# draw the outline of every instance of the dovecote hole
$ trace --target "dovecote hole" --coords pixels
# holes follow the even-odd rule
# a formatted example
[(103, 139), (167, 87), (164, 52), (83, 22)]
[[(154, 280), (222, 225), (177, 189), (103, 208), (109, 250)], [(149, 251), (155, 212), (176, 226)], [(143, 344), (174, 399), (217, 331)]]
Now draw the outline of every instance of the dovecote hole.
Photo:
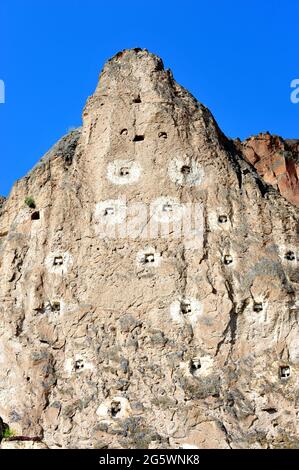
[(191, 167), (187, 165), (183, 165), (181, 168), (181, 173), (184, 175), (189, 175), (191, 172)]
[(285, 259), (289, 261), (294, 261), (296, 259), (295, 254), (293, 251), (288, 251), (285, 255)]
[(289, 366), (280, 366), (279, 371), (279, 375), (282, 380), (288, 379), (289, 378), (291, 373), (290, 368)]
[(196, 359), (192, 359), (191, 358), (189, 367), (191, 374), (197, 373), (195, 372), (197, 371), (201, 368), (201, 364), (200, 359), (194, 358)]
[(114, 208), (110, 207), (107, 207), (104, 211), (104, 216), (114, 215)]
[(140, 95), (138, 95), (133, 99), (133, 103), (138, 104), (142, 103), (141, 102), (141, 100)]
[(254, 313), (255, 312), (261, 312), (263, 309), (263, 304), (260, 302), (255, 302), (253, 306)]
[(227, 215), (219, 215), (218, 220), (218, 222), (222, 224), (227, 222), (228, 220), (228, 219)]
[(159, 132), (158, 137), (162, 139), (167, 139), (167, 133), (165, 132)]
[(190, 302), (186, 300), (182, 300), (181, 303), (180, 307), (181, 309), (182, 314), (186, 315), (187, 314), (191, 313), (191, 304)]
[(173, 206), (169, 203), (167, 203), (163, 205), (162, 210), (164, 212), (172, 212), (173, 210)]
[(83, 359), (79, 359), (75, 361), (75, 370), (78, 371), (82, 370), (84, 367), (84, 363)]
[(63, 265), (63, 257), (61, 256), (55, 256), (54, 258), (53, 265), (55, 266), (59, 266)]
[(127, 167), (122, 167), (119, 172), (120, 176), (128, 176), (130, 173), (129, 168)]
[(233, 259), (231, 255), (225, 255), (224, 258), (224, 263), (225, 265), (229, 265), (233, 263)]
[(110, 410), (111, 416), (112, 418), (116, 418), (119, 413), (121, 410), (121, 403), (118, 401), (112, 401)]
[(155, 257), (153, 253), (146, 253), (144, 256), (143, 260), (143, 264), (150, 264), (155, 262)]
[(144, 135), (135, 135), (133, 141), (133, 142), (137, 142), (144, 141)]
[(125, 128), (121, 130), (120, 135), (125, 136), (128, 134), (128, 129)]
[(34, 211), (31, 216), (31, 220), (36, 221), (36, 220), (40, 220), (40, 212), (38, 211)]
[(60, 312), (61, 306), (60, 307), (60, 302), (58, 301), (54, 301), (53, 303), (52, 301), (51, 308), (53, 312)]

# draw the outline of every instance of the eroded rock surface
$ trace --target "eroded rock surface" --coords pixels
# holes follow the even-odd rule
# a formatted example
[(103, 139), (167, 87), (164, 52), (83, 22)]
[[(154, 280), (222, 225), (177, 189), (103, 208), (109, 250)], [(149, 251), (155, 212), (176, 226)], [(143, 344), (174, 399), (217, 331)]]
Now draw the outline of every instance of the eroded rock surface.
[[(38, 436), (49, 448), (249, 448), (298, 447), (299, 382), (298, 301), (298, 209), (262, 180), (237, 149), (221, 132), (209, 111), (173, 80), (160, 59), (144, 50), (129, 50), (115, 56), (105, 66), (95, 93), (88, 101), (83, 114), (83, 126), (62, 139), (29, 175), (16, 183), (3, 208), (0, 219), (0, 415), (17, 436)], [(196, 210), (200, 224), (180, 237), (177, 228), (190, 208)], [(142, 203), (142, 216), (130, 212), (133, 203)], [(158, 235), (148, 229), (153, 222), (159, 225)], [(143, 221), (133, 230), (129, 222)], [(30, 207), (23, 202), (32, 197)]]
[(44, 449), (48, 448), (45, 444), (41, 442), (37, 442), (29, 440), (3, 440), (1, 444), (1, 449), (7, 449), (11, 450), (18, 449)]

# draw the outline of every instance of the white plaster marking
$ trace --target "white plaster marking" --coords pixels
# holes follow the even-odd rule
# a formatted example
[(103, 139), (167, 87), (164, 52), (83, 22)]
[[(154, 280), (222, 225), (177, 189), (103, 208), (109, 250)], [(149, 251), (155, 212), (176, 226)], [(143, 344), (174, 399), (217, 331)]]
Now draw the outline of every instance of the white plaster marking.
[[(282, 244), (282, 245), (279, 246), (279, 254), (281, 258), (284, 263), (288, 263), (291, 267), (294, 264), (296, 264), (298, 259), (298, 256), (296, 256), (297, 252), (297, 247), (296, 247), (293, 245), (287, 245), (287, 246)], [(291, 259), (290, 256), (287, 255), (291, 255)], [(289, 256), (289, 260), (288, 258)], [(294, 256), (294, 260), (293, 258)]]
[[(209, 375), (213, 372), (214, 366), (214, 361), (212, 357), (210, 356), (195, 356), (189, 361), (180, 363), (180, 368), (184, 370), (186, 375), (191, 376), (199, 377), (200, 376), (205, 377)], [(192, 361), (194, 364), (199, 363), (200, 367), (192, 372), (191, 369)]]
[[(122, 419), (126, 418), (130, 415), (131, 411), (131, 407), (129, 401), (125, 398), (120, 396), (116, 396), (105, 400), (98, 408), (96, 412), (101, 421), (106, 421), (110, 422), (116, 419)], [(120, 410), (114, 418), (111, 414), (111, 408), (114, 403), (120, 403)]]
[(176, 158), (170, 161), (168, 169), (168, 174), (172, 182), (180, 185), (197, 186), (202, 184), (204, 177), (204, 171), (202, 167), (198, 163), (193, 160), (184, 160), (180, 158)]
[[(170, 314), (173, 321), (179, 325), (183, 325), (186, 319), (190, 321), (191, 324), (194, 328), (199, 318), (203, 313), (203, 308), (201, 303), (196, 299), (188, 297), (182, 297), (179, 299), (174, 301), (170, 306)], [(184, 313), (182, 311), (182, 305), (187, 305), (188, 303), (190, 306), (190, 312)]]
[(156, 222), (163, 223), (168, 223), (178, 221), (182, 219), (184, 214), (184, 205), (179, 202), (176, 198), (168, 197), (160, 197), (153, 202), (151, 208), (153, 218)]
[(117, 185), (121, 185), (132, 184), (136, 183), (139, 179), (141, 174), (141, 169), (140, 164), (131, 160), (115, 160), (117, 161), (110, 162), (107, 167), (107, 176), (108, 180)]
[(71, 254), (67, 252), (62, 253), (61, 251), (57, 250), (57, 252), (50, 252), (45, 260), (45, 265), (47, 269), (50, 273), (61, 275), (65, 274), (71, 266), (73, 264), (73, 260)]
[(204, 377), (207, 376), (213, 372), (214, 365), (214, 361), (212, 357), (208, 356), (204, 356), (200, 357), (200, 362), (201, 366), (199, 370), (198, 369), (197, 374)]
[[(86, 370), (92, 370), (94, 369), (94, 365), (90, 362), (88, 362), (84, 356), (85, 355), (77, 354), (76, 353), (75, 357), (70, 357), (65, 360), (64, 365), (64, 369), (68, 376), (69, 377), (73, 374), (82, 372)], [(80, 365), (79, 364), (82, 364), (82, 368), (81, 365), (80, 368), (76, 369), (76, 365)]]
[(158, 267), (161, 263), (161, 254), (155, 250), (155, 248), (148, 246), (139, 251), (138, 252), (136, 258), (136, 262), (138, 266), (151, 267)]
[(114, 199), (116, 200), (110, 199), (112, 200), (108, 200), (100, 202), (96, 205), (95, 214), (95, 219), (97, 223), (114, 225), (115, 224), (121, 223), (125, 220), (126, 216), (126, 201), (119, 199)]

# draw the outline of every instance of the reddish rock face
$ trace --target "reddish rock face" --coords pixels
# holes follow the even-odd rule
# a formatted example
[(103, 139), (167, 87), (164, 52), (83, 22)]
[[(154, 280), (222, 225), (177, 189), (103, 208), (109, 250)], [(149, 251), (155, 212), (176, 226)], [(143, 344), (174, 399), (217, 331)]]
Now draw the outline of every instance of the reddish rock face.
[(259, 135), (251, 137), (241, 142), (237, 142), (237, 146), (244, 156), (256, 169), (260, 176), (262, 176), (266, 183), (270, 184), (280, 191), (281, 194), (291, 203), (299, 206), (299, 140), (285, 140), (278, 136), (272, 135), (268, 133), (260, 133)]

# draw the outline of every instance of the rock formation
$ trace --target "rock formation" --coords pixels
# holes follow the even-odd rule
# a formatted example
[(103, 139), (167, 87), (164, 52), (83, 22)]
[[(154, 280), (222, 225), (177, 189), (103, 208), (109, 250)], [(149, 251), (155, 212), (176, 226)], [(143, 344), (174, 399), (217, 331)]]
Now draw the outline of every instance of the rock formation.
[[(236, 144), (223, 135), (209, 111), (175, 81), (160, 59), (145, 50), (133, 49), (118, 54), (105, 65), (96, 90), (83, 111), (83, 126), (64, 137), (27, 176), (16, 183), (0, 212), (0, 417), (13, 435), (26, 437), (24, 447), (30, 447), (71, 448), (280, 448), (298, 447), (299, 384), (298, 221), (299, 209), (266, 183), (277, 183), (284, 196), (286, 188), (275, 169), (276, 182), (271, 175), (273, 160), (262, 169), (258, 165), (269, 140), (268, 136)], [(2, 447), (22, 447), (22, 440), (4, 441)], [(284, 142), (270, 138), (271, 144), (286, 149)], [(265, 183), (253, 165), (265, 176)]]
[(273, 136), (268, 133), (250, 137), (242, 142), (236, 140), (237, 149), (242, 152), (244, 157), (256, 168), (257, 172), (261, 175), (265, 182), (272, 185), (279, 190), (282, 195), (290, 202), (299, 207), (299, 140), (285, 140), (278, 136)]

